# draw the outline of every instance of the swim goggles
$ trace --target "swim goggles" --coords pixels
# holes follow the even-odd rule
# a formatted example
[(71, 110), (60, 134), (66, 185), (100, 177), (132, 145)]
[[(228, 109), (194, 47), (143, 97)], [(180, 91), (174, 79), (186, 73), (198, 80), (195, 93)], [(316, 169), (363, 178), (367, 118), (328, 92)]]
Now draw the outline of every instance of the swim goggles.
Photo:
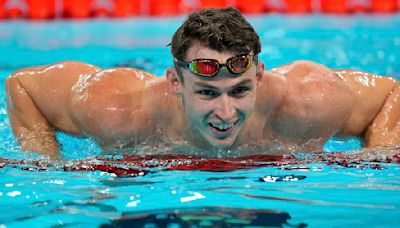
[(175, 60), (178, 65), (188, 69), (194, 74), (204, 77), (213, 77), (218, 74), (220, 69), (225, 66), (229, 72), (236, 75), (243, 73), (250, 68), (257, 57), (256, 55), (245, 54), (247, 55), (242, 55), (234, 56), (228, 59), (225, 64), (220, 64), (217, 60), (213, 59), (195, 59), (189, 62), (187, 62), (175, 59)]

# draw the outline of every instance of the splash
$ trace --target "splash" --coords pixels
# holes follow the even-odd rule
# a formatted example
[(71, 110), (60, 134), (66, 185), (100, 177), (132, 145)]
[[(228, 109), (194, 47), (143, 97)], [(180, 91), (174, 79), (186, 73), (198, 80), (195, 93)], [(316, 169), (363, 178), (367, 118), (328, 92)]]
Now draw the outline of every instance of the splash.
[(381, 163), (396, 163), (400, 164), (400, 147), (396, 147), (391, 149), (371, 150), (365, 150), (329, 153), (325, 152), (310, 154), (270, 155), (257, 155), (229, 158), (207, 158), (185, 155), (149, 155), (145, 156), (135, 155), (113, 155), (90, 158), (65, 161), (58, 161), (43, 159), (39, 159), (23, 160), (0, 158), (0, 168), (8, 167), (17, 168), (30, 171), (45, 171), (52, 170), (69, 172), (82, 171), (99, 171), (106, 172), (119, 177), (131, 177), (142, 176), (152, 172), (157, 172), (165, 170), (193, 170), (219, 172), (225, 172), (243, 169), (249, 169), (261, 167), (280, 167), (287, 170), (296, 170), (313, 169), (304, 165), (312, 163), (323, 163), (329, 165), (337, 165), (350, 168), (355, 168), (364, 169), (368, 168), (375, 169), (384, 169)]

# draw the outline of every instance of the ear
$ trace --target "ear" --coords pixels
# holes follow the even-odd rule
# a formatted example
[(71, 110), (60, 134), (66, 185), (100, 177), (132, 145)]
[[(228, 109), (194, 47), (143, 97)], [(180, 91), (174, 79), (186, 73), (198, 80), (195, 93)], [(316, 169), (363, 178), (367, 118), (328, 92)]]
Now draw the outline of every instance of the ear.
[(168, 68), (166, 72), (166, 77), (168, 85), (168, 86), (174, 95), (179, 96), (181, 96), (182, 85), (181, 80), (178, 75), (178, 74), (174, 68)]
[(256, 67), (256, 72), (257, 86), (261, 86), (262, 85), (262, 81), (265, 69), (265, 65), (264, 62), (259, 62)]

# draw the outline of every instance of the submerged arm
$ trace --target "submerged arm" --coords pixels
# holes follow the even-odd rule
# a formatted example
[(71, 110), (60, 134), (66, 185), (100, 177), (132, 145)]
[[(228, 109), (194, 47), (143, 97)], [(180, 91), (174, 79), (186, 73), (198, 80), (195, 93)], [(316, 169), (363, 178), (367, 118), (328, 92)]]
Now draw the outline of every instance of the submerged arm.
[(63, 62), (52, 65), (39, 67), (26, 68), (18, 71), (9, 76), (6, 80), (6, 89), (7, 109), (9, 116), (11, 126), (14, 134), (23, 149), (54, 157), (58, 156), (59, 146), (55, 137), (54, 131), (59, 130), (76, 135), (81, 133), (72, 116), (73, 111), (70, 106), (71, 90), (72, 85), (77, 81), (80, 75), (85, 74), (89, 74), (95, 72), (98, 68), (87, 64), (76, 62)]
[(20, 82), (18, 75), (13, 75), (6, 79), (7, 104), (7, 108), (12, 129), (14, 134), (21, 146), (23, 150), (27, 150), (47, 155), (51, 157), (57, 157), (59, 146), (55, 139), (54, 131), (50, 124), (40, 111), (32, 98)]

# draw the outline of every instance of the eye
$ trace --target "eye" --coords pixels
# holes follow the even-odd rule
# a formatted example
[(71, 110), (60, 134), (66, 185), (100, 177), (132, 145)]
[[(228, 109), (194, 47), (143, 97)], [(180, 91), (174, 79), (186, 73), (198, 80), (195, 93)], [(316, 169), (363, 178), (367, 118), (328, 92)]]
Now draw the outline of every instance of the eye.
[(219, 95), (218, 92), (211, 89), (203, 89), (196, 92), (196, 93), (201, 95), (204, 96), (211, 97), (215, 97)]
[(233, 90), (228, 93), (232, 96), (243, 96), (247, 94), (247, 92), (251, 90), (251, 87), (245, 86), (240, 86), (233, 89)]

